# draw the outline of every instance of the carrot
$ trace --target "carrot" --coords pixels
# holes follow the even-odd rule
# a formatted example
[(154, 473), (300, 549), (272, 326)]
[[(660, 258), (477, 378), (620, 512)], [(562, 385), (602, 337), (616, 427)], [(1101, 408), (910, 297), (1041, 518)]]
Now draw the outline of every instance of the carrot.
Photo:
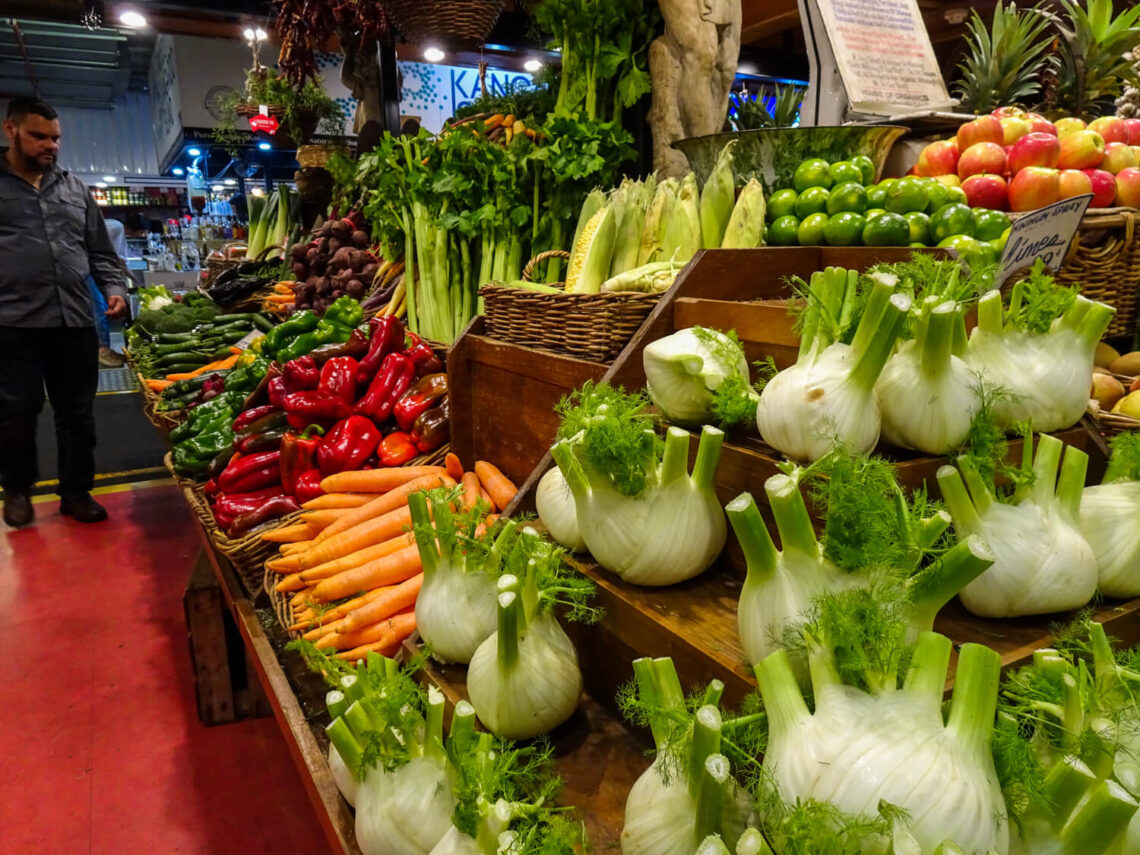
[(407, 505), (407, 498), (411, 493), (436, 487), (454, 486), (455, 482), (446, 475), (432, 474), (405, 483), (373, 499), (364, 505), (344, 513), (342, 517), (319, 533), (315, 541), (319, 543), (366, 521), (390, 512)]
[(423, 574), (419, 573), (399, 584), (386, 588), (387, 596), (376, 598), (369, 603), (349, 613), (345, 619), (345, 631), (354, 632), (414, 605), (423, 582)]
[(499, 515), (493, 513), (486, 516), (480, 524), (476, 528), (474, 535), (476, 539), (480, 538), (492, 527), (499, 517)]
[(346, 509), (318, 509), (305, 511), (301, 516), (304, 521), (314, 529), (318, 531), (322, 531), (338, 520), (346, 513)]
[(409, 532), (397, 536), (381, 543), (373, 545), (301, 572), (301, 576), (306, 582), (314, 583), (352, 568), (384, 557), (415, 543), (413, 535)]
[[(380, 587), (345, 602), (338, 606), (327, 610), (322, 613), (322, 621), (329, 622), (346, 617), (349, 613), (367, 605), (374, 600), (388, 595), (389, 587)], [(300, 625), (299, 619), (300, 615), (294, 610), (294, 617)], [(300, 626), (290, 627), (290, 631), (296, 631)], [(309, 610), (310, 616), (315, 614)]]
[(311, 539), (315, 533), (314, 529), (306, 523), (300, 523), (264, 532), (260, 537), (264, 541), (287, 544)]
[(478, 476), (473, 472), (462, 473), (461, 482), (464, 490), (462, 502), (466, 507), (470, 508), (474, 506), (480, 497), (480, 484)]
[(457, 455), (452, 452), (448, 452), (445, 458), (445, 467), (447, 474), (457, 482), (462, 478), (464, 471), (461, 463)]
[(401, 643), (400, 640), (389, 645), (387, 637), (378, 642), (356, 648), (352, 650), (337, 653), (336, 658), (343, 661), (358, 662), (365, 660), (370, 653), (375, 652), (382, 656), (391, 658), (397, 653)]
[(285, 543), (280, 546), (280, 555), (286, 556), (305, 552), (313, 546), (314, 541), (310, 538), (302, 541), (291, 542)]
[(147, 379), (146, 384), (149, 389), (157, 392), (162, 390), (173, 384), (174, 381), (170, 380), (151, 379)]
[(326, 493), (346, 491), (380, 493), (389, 491), (409, 481), (428, 475), (446, 475), (446, 469), (438, 466), (419, 466), (415, 467), (394, 467), (371, 470), (346, 471), (329, 476), (322, 481), (320, 486)]
[(324, 649), (333, 648), (342, 650), (359, 648), (368, 645), (380, 643), (389, 646), (397, 644), (409, 635), (416, 627), (414, 612), (402, 612), (378, 623), (371, 625), (356, 633), (344, 633), (340, 632), (322, 637), (317, 643), (318, 648)]
[(166, 381), (175, 382), (182, 380), (191, 379), (198, 375), (194, 372), (181, 372), (165, 375)]
[(301, 578), (301, 573), (293, 573), (280, 580), (275, 587), (275, 590), (279, 592), (287, 592), (301, 590), (306, 587), (306, 583)]
[(475, 471), (483, 485), (489, 494), (496, 508), (501, 511), (506, 507), (518, 492), (517, 486), (512, 482), (494, 465), (486, 461), (475, 461)]
[(345, 509), (359, 507), (375, 499), (375, 494), (363, 493), (327, 493), (302, 504), (303, 509)]
[(368, 520), (319, 542), (306, 552), (289, 555), (286, 560), (296, 563), (295, 570), (305, 570), (367, 547), (381, 543), (392, 538), (410, 528), (411, 524), (411, 515), (407, 504), (380, 516)]
[(494, 508), (495, 504), (490, 495), (483, 487), (480, 483), (479, 492), (479, 497), (485, 501), (488, 507)]
[(313, 598), (319, 602), (328, 602), (346, 597), (362, 590), (369, 590), (382, 586), (396, 584), (422, 571), (422, 566), (417, 546), (412, 545), (385, 557), (345, 571), (318, 583), (313, 593)]
[[(286, 562), (287, 560), (283, 555), (267, 560), (266, 565), (267, 569), (280, 574), (285, 575), (295, 571), (289, 569)], [(285, 544), (286, 547), (291, 544)]]
[(312, 641), (332, 634), (336, 634), (339, 628), (343, 627), (343, 619), (329, 622), (324, 622), (319, 626), (312, 629), (304, 633), (302, 637), (306, 640)]

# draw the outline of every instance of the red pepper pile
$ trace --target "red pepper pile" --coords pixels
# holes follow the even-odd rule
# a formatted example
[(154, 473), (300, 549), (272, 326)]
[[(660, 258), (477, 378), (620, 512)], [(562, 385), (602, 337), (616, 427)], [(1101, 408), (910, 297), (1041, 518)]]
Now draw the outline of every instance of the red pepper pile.
[(349, 342), (271, 367), (264, 389), (269, 403), (243, 411), (233, 423), (235, 438), (232, 454), (220, 455), (212, 464), (205, 490), (212, 504), (217, 524), (231, 537), (238, 537), (269, 520), (284, 516), (323, 493), (319, 484), (324, 477), (343, 471), (398, 466), (442, 446), (449, 437), (448, 381), (443, 365), (427, 343), (405, 329), (398, 319), (386, 315), (368, 321), (368, 337), (358, 331)]

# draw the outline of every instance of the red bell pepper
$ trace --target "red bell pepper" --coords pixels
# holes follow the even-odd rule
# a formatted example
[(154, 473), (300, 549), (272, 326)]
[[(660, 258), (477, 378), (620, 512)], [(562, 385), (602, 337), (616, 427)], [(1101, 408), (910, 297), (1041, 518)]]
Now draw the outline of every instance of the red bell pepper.
[(312, 356), (308, 355), (288, 361), (283, 368), (283, 376), (287, 393), (317, 389), (320, 380), (321, 372)]
[(378, 449), (380, 463), (384, 466), (390, 467), (401, 466), (418, 456), (417, 448), (410, 435), (401, 431), (396, 431), (385, 437), (380, 443)]
[(315, 460), (322, 443), (320, 436), (313, 436), (313, 431), (323, 435), (324, 429), (318, 425), (308, 425), (301, 433), (287, 432), (281, 439), (280, 474), (282, 487), (287, 495), (296, 496), (296, 482), (302, 474), (316, 466)]
[(369, 350), (369, 338), (359, 329), (354, 329), (347, 342), (341, 343), (332, 343), (320, 346), (309, 353), (319, 366), (329, 359), (342, 356), (349, 356), (359, 360), (366, 356)]
[[(247, 511), (254, 510), (272, 498), (283, 495), (280, 486), (271, 488), (241, 493), (219, 493), (213, 507), (215, 518), (223, 529), (228, 528), (234, 518)], [(229, 522), (222, 524), (223, 518), (228, 518)]]
[(373, 317), (369, 322), (370, 334), (368, 353), (361, 359), (357, 369), (356, 379), (359, 385), (370, 384), (388, 354), (403, 350), (405, 341), (405, 332), (403, 324), (394, 316)]
[(353, 404), (356, 399), (357, 384), (356, 373), (358, 366), (358, 361), (350, 356), (344, 356), (328, 359), (320, 370), (318, 390), (342, 399), (349, 404)]
[(437, 406), (439, 401), (448, 393), (448, 378), (446, 373), (437, 373), (424, 376), (413, 384), (393, 408), (393, 414), (400, 429), (404, 431), (410, 431), (416, 419), (424, 412)]
[(292, 495), (278, 495), (267, 500), (257, 508), (239, 514), (226, 529), (227, 536), (234, 538), (242, 536), (258, 526), (301, 509), (297, 500)]
[(237, 416), (232, 425), (232, 429), (235, 434), (240, 432), (246, 427), (261, 418), (271, 414), (277, 410), (277, 408), (270, 404), (249, 409), (244, 411)]
[(320, 486), (323, 477), (319, 469), (311, 469), (300, 476), (297, 481), (295, 497), (301, 505), (326, 493)]
[(317, 451), (316, 460), (321, 472), (325, 476), (344, 471), (359, 469), (375, 451), (382, 437), (381, 432), (369, 418), (354, 415), (337, 423), (329, 432), (326, 438)]
[(289, 394), (284, 379), (280, 374), (269, 378), (267, 392), (271, 406), (279, 410), (283, 406), (284, 398)]
[(241, 493), (279, 486), (280, 482), (280, 450), (275, 450), (248, 455), (230, 464), (218, 479), (219, 488), (226, 493)]
[(286, 414), (279, 410), (274, 410), (267, 415), (249, 424), (239, 433), (235, 436), (234, 447), (239, 453), (246, 454), (258, 451), (268, 451), (278, 448), (282, 437), (287, 426)]
[(416, 419), (411, 432), (411, 437), (416, 446), (418, 453), (426, 453), (438, 448), (446, 442), (449, 437), (449, 397), (445, 396), (438, 407), (425, 411)]
[(218, 494), (219, 488), (215, 479), (210, 479), (205, 482), (203, 486), (203, 491), (207, 499), (211, 499)]
[(284, 404), (289, 424), (297, 430), (302, 430), (310, 424), (319, 424), (326, 427), (352, 414), (352, 406), (343, 399), (318, 390), (308, 390), (292, 393), (286, 396)]
[(416, 367), (416, 376), (422, 376), (444, 371), (443, 362), (436, 356), (434, 351), (424, 340), (414, 333), (409, 332), (407, 336), (409, 341), (405, 354), (412, 360)]
[(355, 408), (356, 414), (368, 416), (379, 426), (389, 418), (396, 403), (410, 387), (415, 375), (415, 365), (408, 356), (398, 353), (390, 353), (386, 357), (363, 398), (357, 404)]

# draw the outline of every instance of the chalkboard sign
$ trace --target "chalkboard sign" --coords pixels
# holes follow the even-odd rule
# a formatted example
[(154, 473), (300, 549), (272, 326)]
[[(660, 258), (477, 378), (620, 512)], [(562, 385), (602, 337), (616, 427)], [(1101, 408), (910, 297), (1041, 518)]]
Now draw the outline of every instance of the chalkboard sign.
[(999, 287), (1014, 272), (1032, 266), (1036, 259), (1040, 258), (1048, 269), (1055, 271), (1062, 265), (1084, 214), (1093, 198), (1092, 193), (1066, 199), (1019, 217), (1012, 225), (1001, 259), (998, 282)]

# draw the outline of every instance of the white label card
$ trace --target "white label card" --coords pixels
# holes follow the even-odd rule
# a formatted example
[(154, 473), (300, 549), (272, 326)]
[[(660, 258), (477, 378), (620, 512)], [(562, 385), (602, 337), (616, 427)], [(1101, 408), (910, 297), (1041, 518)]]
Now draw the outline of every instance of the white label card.
[(233, 345), (243, 351), (249, 348), (250, 345), (255, 341), (263, 337), (266, 334), (260, 330), (254, 330)]
[(1013, 223), (1001, 259), (998, 278), (994, 285), (1000, 287), (1010, 274), (1033, 265), (1039, 257), (1050, 271), (1057, 271), (1063, 263), (1083, 216), (1094, 196), (1087, 194), (1063, 200), (1022, 216)]

